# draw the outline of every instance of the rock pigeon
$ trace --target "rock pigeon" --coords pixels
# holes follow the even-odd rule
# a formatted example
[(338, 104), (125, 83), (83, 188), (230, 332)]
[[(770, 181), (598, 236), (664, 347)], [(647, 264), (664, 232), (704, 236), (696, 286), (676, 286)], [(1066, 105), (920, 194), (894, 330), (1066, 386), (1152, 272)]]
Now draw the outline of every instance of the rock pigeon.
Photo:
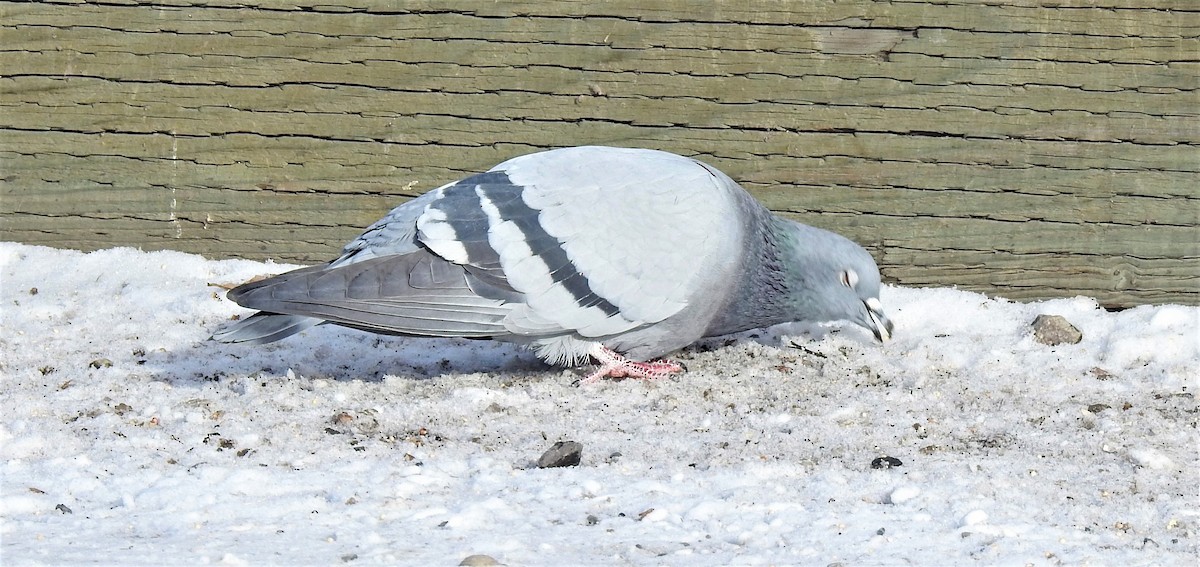
[(701, 339), (794, 321), (820, 322), (848, 320), (870, 331), (878, 341), (886, 341), (894, 330), (879, 301), (880, 275), (876, 264), (864, 248), (837, 234), (775, 216), (728, 176), (701, 161), (657, 150), (588, 146), (543, 151), (510, 159), (484, 172), (437, 188), (392, 210), (349, 244), (331, 262), (240, 285), (228, 292), (228, 299), (260, 312), (213, 335), (223, 342), (263, 343), (278, 340), (322, 322), (391, 335), (493, 339), (527, 345), (549, 364), (576, 366), (595, 358), (600, 367), (583, 382), (609, 377), (658, 378), (682, 371), (681, 364), (656, 359)]

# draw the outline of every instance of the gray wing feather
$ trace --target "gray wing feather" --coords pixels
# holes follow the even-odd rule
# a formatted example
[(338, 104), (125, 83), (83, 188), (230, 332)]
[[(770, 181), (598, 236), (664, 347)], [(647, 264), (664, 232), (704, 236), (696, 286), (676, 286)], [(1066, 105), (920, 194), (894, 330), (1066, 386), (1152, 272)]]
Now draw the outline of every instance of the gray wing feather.
[(268, 279), (239, 286), (229, 292), (228, 297), (243, 306), (271, 313), (322, 319), (335, 324), (386, 334), (429, 336), (457, 336), (483, 338), (506, 334), (502, 320), (509, 310), (505, 305), (506, 290), (488, 284), (472, 276), (466, 267), (448, 262), (424, 250), (404, 255), (377, 257), (338, 266), (320, 266), (293, 271)]
[(433, 190), (415, 199), (409, 201), (395, 208), (382, 218), (371, 225), (360, 235), (346, 245), (342, 250), (340, 257), (329, 264), (336, 266), (382, 256), (406, 254), (416, 251), (419, 247), (416, 241), (416, 220), (430, 203), (440, 198), (441, 191)]
[(280, 340), (323, 322), (322, 320), (303, 316), (261, 312), (216, 332), (212, 336), (213, 340), (229, 343), (239, 343), (262, 344)]
[(489, 240), (490, 219), (482, 207), (480, 189), (507, 191), (515, 188), (488, 174), (480, 174), (444, 186), (433, 192), (435, 196), (413, 222), (416, 229), (415, 239), (438, 255), (454, 263), (466, 266), (475, 276), (510, 290), (499, 256)]

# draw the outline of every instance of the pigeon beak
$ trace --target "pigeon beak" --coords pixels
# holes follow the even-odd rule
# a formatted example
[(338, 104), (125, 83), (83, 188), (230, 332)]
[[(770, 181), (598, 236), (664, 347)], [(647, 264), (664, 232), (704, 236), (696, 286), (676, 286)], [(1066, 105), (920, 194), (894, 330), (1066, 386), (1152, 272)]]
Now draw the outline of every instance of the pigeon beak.
[(879, 342), (886, 342), (891, 338), (893, 330), (893, 323), (884, 315), (882, 305), (877, 298), (869, 298), (863, 302), (871, 324), (868, 328)]

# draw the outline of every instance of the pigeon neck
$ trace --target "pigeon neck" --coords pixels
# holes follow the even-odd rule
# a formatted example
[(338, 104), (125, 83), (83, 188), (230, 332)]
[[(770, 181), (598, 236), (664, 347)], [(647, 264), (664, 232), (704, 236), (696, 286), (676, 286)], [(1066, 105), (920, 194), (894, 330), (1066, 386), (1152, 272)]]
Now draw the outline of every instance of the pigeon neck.
[(775, 217), (766, 210), (757, 217), (755, 227), (747, 233), (750, 237), (741, 264), (732, 276), (736, 283), (728, 305), (721, 311), (722, 315), (711, 324), (705, 336), (715, 336), (771, 326), (791, 320), (780, 316), (788, 311), (780, 309), (779, 303), (787, 297), (790, 286), (784, 258), (781, 253), (789, 246), (787, 242), (788, 236), (784, 221)]

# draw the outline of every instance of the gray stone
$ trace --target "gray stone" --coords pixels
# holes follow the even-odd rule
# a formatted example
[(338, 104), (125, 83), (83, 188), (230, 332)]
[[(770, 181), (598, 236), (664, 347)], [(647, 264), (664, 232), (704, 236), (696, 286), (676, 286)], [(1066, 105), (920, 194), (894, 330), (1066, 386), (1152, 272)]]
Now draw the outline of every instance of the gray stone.
[(1078, 344), (1082, 338), (1082, 333), (1062, 316), (1042, 314), (1036, 317), (1032, 325), (1034, 332), (1034, 337), (1037, 342), (1052, 346), (1062, 344)]
[(490, 556), (481, 554), (473, 554), (463, 559), (458, 566), (478, 567), (502, 565), (497, 560)]
[(547, 468), (573, 466), (579, 465), (581, 461), (582, 447), (580, 443), (573, 441), (556, 442), (556, 443), (539, 458), (537, 464), (538, 468)]

